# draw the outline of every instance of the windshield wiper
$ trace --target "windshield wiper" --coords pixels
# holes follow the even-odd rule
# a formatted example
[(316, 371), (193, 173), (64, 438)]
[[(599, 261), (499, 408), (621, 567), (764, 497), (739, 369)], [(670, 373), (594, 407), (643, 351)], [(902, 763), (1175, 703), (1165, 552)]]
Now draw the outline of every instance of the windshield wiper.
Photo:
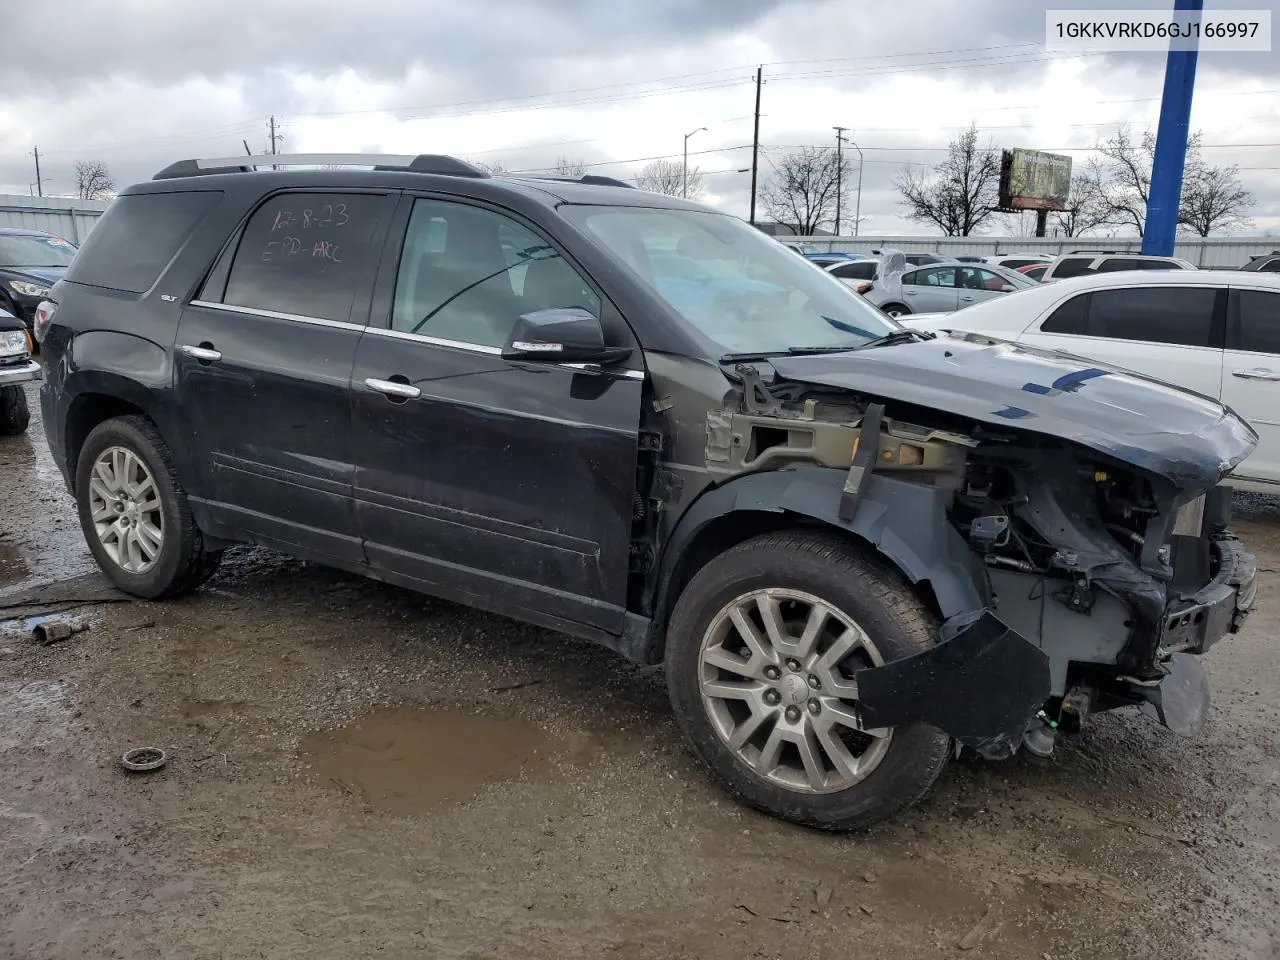
[(857, 344), (843, 345), (795, 346), (779, 350), (727, 354), (720, 357), (720, 363), (748, 362), (793, 355), (816, 354), (846, 352), (857, 349), (861, 346)]
[(856, 349), (895, 345), (903, 343), (914, 342), (918, 340), (928, 340), (936, 338), (936, 333), (907, 329), (900, 329), (868, 341)]

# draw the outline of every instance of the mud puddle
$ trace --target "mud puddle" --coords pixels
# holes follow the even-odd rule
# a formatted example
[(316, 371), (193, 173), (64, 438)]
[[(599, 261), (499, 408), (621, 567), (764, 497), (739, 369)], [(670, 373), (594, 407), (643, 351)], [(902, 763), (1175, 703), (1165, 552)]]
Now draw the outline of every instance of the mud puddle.
[(28, 576), (29, 569), (19, 549), (12, 544), (0, 543), (0, 587), (7, 586), (21, 582)]
[(446, 711), (394, 709), (376, 712), (345, 728), (313, 734), (304, 740), (298, 753), (320, 783), (359, 795), (373, 808), (397, 816), (415, 815), (474, 798), (490, 786), (503, 782), (544, 778), (557, 757), (565, 753), (562, 745), (525, 720)]

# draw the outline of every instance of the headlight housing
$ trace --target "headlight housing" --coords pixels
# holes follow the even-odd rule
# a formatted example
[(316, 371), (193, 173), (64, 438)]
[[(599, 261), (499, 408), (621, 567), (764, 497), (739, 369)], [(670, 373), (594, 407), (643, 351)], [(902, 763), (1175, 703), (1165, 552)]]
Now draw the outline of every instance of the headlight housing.
[(11, 331), (0, 331), (0, 357), (8, 357), (26, 355), (29, 351), (27, 335), (25, 330), (15, 330)]
[(8, 285), (14, 292), (31, 297), (43, 297), (48, 295), (50, 291), (50, 286), (27, 281), (15, 280), (9, 280)]

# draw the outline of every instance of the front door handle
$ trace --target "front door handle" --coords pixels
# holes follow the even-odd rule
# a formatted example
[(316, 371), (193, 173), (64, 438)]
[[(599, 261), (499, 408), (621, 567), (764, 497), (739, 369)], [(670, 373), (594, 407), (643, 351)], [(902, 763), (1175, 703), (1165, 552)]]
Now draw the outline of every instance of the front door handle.
[(1232, 375), (1238, 378), (1271, 381), (1280, 381), (1280, 374), (1275, 373), (1268, 369), (1262, 368), (1256, 368), (1251, 370), (1241, 369), (1234, 370)]
[(178, 348), (183, 354), (204, 363), (211, 363), (221, 360), (222, 354), (217, 350), (210, 347), (191, 345), (182, 345)]
[(421, 389), (408, 383), (372, 378), (367, 378), (364, 382), (370, 388), (396, 400), (418, 399), (421, 395)]

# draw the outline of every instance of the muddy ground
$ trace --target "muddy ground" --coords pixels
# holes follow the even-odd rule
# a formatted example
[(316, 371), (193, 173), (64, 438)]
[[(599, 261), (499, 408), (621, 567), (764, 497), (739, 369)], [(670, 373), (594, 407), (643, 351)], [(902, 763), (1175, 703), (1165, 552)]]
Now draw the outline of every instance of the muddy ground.
[[(1280, 503), (1238, 498), (1238, 528), (1261, 557), (1260, 608), (1244, 631), (1206, 657), (1218, 699), (1206, 734), (1182, 741), (1137, 713), (1101, 716), (1047, 762), (953, 763), (921, 807), (863, 836), (827, 836), (772, 821), (725, 800), (679, 745), (659, 676), (627, 666), (600, 648), (259, 550), (235, 550), (209, 586), (182, 602), (97, 604), (66, 613), (90, 627), (53, 647), (34, 646), (21, 619), (0, 626), (0, 958), (467, 958), (1056, 958), (1280, 958), (1280, 677), (1276, 640), (1280, 614)], [(65, 580), (74, 588), (93, 566), (36, 422), (26, 437), (0, 440), (0, 475), (7, 508), (0, 525), (0, 591)], [(117, 761), (127, 748), (160, 745), (173, 757), (159, 773), (126, 774)]]

